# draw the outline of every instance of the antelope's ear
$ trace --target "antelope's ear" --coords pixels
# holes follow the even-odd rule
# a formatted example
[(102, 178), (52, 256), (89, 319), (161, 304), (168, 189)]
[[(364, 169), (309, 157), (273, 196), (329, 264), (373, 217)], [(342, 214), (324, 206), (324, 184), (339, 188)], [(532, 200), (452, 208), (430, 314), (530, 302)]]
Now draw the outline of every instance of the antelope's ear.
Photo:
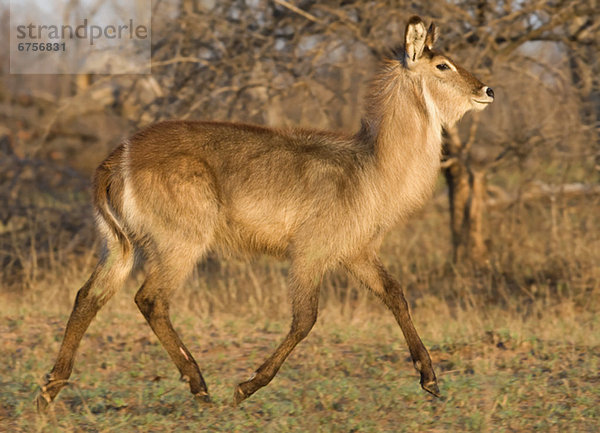
[(438, 36), (438, 32), (437, 28), (433, 22), (432, 22), (427, 32), (427, 35), (425, 41), (425, 46), (430, 50), (432, 50), (434, 45), (437, 40)]
[(409, 20), (405, 32), (405, 51), (408, 58), (409, 62), (413, 62), (417, 60), (421, 57), (425, 46), (426, 38), (428, 35), (424, 22), (419, 16), (412, 16)]

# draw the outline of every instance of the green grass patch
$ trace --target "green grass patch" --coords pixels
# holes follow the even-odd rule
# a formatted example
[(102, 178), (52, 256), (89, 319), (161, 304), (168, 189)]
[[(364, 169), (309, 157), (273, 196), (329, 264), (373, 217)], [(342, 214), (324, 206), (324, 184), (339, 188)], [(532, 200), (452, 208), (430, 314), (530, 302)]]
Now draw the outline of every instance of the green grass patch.
[(42, 375), (50, 368), (59, 345), (56, 336), (62, 333), (65, 317), (10, 316), (3, 318), (0, 375), (0, 431), (22, 432), (111, 431), (222, 431), (226, 432), (305, 431), (347, 432), (528, 431), (595, 431), (600, 419), (600, 378), (598, 374), (600, 346), (540, 339), (505, 328), (497, 333), (475, 332), (453, 343), (451, 335), (439, 341), (428, 337), (444, 400), (435, 399), (421, 390), (400, 332), (391, 321), (374, 319), (353, 325), (324, 320), (290, 357), (272, 383), (235, 408), (230, 404), (235, 384), (244, 379), (271, 353), (288, 329), (285, 321), (216, 318), (214, 322), (192, 316), (180, 317), (176, 324), (198, 361), (210, 388), (213, 404), (205, 406), (195, 403), (170, 360), (140, 316), (132, 312), (103, 314), (93, 323), (81, 346), (70, 385), (61, 392), (47, 417), (39, 417), (32, 406)]

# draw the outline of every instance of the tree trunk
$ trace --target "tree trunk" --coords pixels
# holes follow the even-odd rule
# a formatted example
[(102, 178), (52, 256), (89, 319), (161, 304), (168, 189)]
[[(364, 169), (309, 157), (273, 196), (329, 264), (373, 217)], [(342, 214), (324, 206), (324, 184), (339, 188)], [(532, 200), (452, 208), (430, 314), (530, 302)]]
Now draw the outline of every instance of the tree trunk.
[(487, 251), (484, 240), (483, 229), (483, 216), (485, 205), (485, 175), (483, 171), (473, 171), (466, 156), (467, 150), (460, 140), (457, 129), (454, 127), (447, 130), (446, 150), (448, 158), (444, 164), (443, 169), (449, 190), (450, 220), (450, 227), (452, 236), (453, 254), (454, 263), (463, 262), (483, 266), (487, 260)]

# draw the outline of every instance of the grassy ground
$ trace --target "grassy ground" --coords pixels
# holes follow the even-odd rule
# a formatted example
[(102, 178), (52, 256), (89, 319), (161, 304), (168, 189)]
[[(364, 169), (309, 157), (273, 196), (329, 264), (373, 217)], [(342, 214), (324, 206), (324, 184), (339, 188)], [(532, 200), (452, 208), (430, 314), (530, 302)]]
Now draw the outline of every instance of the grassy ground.
[(405, 225), (390, 233), (382, 249), (382, 260), (404, 285), (417, 327), (432, 356), (445, 400), (437, 400), (421, 390), (400, 331), (389, 313), (344, 275), (335, 273), (325, 278), (321, 298), (322, 311), (314, 331), (292, 354), (272, 383), (235, 409), (230, 404), (235, 384), (247, 378), (275, 348), (287, 331), (289, 313), (286, 284), (287, 264), (260, 257), (250, 266), (235, 259), (201, 265), (197, 277), (176, 293), (172, 303), (173, 322), (201, 366), (215, 404), (197, 407), (170, 360), (134, 306), (133, 296), (144, 275), (139, 274), (107, 304), (83, 339), (70, 385), (62, 391), (47, 418), (38, 418), (32, 405), (42, 377), (53, 364), (76, 290), (82, 285), (95, 263), (98, 247), (87, 211), (56, 213), (32, 212), (0, 228), (0, 368), (0, 432), (142, 431), (369, 432), (505, 432), (596, 432), (600, 423), (600, 253), (600, 201), (561, 201), (515, 205), (488, 215), (490, 258), (484, 270), (456, 267), (451, 261), (446, 201), (435, 200)]
[(130, 293), (120, 293), (112, 308), (101, 312), (82, 343), (70, 386), (62, 391), (47, 419), (36, 416), (33, 404), (40, 380), (55, 358), (67, 315), (31, 312), (30, 307), (3, 308), (1, 324), (0, 405), (0, 431), (95, 431), (99, 432), (120, 431), (281, 431), (366, 432), (509, 431), (595, 432), (600, 424), (600, 350), (599, 319), (592, 314), (577, 314), (572, 304), (562, 304), (552, 311), (539, 312), (530, 320), (518, 319), (505, 311), (491, 309), (484, 315), (460, 309), (454, 318), (444, 317), (440, 309), (419, 305), (414, 308), (415, 321), (434, 360), (444, 398), (440, 401), (421, 391), (400, 332), (390, 315), (361, 314), (348, 317), (333, 309), (325, 309), (312, 334), (295, 350), (271, 384), (234, 409), (230, 404), (235, 383), (245, 379), (276, 346), (287, 330), (287, 320), (270, 320), (257, 316), (195, 317), (188, 308), (174, 316), (174, 322), (199, 362), (214, 402), (211, 406), (199, 406), (191, 399), (185, 384), (178, 381), (178, 373), (132, 303), (125, 302)]

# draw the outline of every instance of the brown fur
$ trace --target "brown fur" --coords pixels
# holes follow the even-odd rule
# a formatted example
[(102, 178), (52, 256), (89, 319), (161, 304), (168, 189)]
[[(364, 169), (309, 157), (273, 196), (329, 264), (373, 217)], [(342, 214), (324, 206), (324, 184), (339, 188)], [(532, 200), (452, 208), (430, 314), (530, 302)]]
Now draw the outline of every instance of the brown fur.
[[(412, 323), (400, 285), (387, 273), (376, 255), (386, 230), (421, 206), (431, 192), (439, 171), (442, 125), (455, 123), (469, 109), (480, 109), (491, 100), (483, 84), (445, 57), (431, 50), (436, 37), (433, 25), (428, 32), (419, 17), (412, 17), (406, 32), (406, 57), (386, 61), (372, 83), (362, 127), (354, 135), (301, 129), (282, 130), (236, 123), (214, 122), (170, 121), (149, 126), (121, 144), (96, 170), (94, 199), (100, 230), (106, 241), (105, 253), (89, 281), (79, 292), (58, 359), (37, 401), (43, 407), (53, 399), (69, 377), (79, 340), (96, 312), (122, 283), (133, 265), (133, 251), (141, 251), (148, 262), (148, 275), (134, 300), (196, 396), (208, 399), (207, 389), (197, 364), (172, 327), (168, 315), (168, 295), (180, 285), (209, 249), (238, 254), (266, 253), (291, 259), (290, 283), (293, 318), (290, 331), (277, 350), (260, 366), (253, 377), (238, 386), (233, 397), (237, 404), (270, 381), (297, 343), (308, 334), (316, 319), (319, 285), (323, 273), (340, 264), (384, 301), (395, 316), (405, 336), (416, 368), (420, 371), (422, 387), (437, 396), (439, 392), (430, 358)], [(435, 66), (447, 62), (449, 70), (441, 71)]]

